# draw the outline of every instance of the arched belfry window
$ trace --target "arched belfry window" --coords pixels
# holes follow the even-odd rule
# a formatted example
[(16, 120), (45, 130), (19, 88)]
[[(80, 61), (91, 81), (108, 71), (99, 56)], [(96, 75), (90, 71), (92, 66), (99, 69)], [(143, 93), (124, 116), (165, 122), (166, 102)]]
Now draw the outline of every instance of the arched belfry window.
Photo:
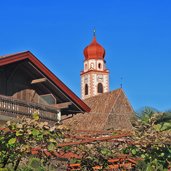
[(103, 87), (102, 83), (98, 83), (97, 89), (98, 93), (103, 93)]
[(99, 63), (98, 66), (99, 69), (101, 69), (101, 63)]
[(85, 84), (85, 95), (88, 95), (88, 84)]
[(85, 64), (85, 70), (87, 70), (87, 64)]

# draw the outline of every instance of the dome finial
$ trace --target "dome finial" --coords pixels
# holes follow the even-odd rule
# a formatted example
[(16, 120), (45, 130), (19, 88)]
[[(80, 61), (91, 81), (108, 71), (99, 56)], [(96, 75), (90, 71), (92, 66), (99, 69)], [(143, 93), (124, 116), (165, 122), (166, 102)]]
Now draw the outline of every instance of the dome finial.
[(94, 28), (93, 32), (93, 36), (96, 37), (96, 29)]
[(105, 55), (105, 50), (96, 40), (96, 31), (94, 28), (93, 33), (93, 37), (92, 41), (84, 50), (84, 52), (85, 60), (92, 59), (104, 59)]

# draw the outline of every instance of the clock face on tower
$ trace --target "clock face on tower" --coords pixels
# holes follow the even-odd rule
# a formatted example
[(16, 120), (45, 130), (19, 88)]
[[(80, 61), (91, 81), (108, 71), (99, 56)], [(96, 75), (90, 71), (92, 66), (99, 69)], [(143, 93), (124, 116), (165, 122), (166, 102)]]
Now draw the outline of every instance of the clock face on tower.
[(94, 69), (94, 63), (90, 63), (90, 69)]
[(103, 75), (97, 75), (97, 81), (99, 82), (103, 82)]
[(84, 78), (84, 83), (88, 83), (88, 77), (87, 74)]

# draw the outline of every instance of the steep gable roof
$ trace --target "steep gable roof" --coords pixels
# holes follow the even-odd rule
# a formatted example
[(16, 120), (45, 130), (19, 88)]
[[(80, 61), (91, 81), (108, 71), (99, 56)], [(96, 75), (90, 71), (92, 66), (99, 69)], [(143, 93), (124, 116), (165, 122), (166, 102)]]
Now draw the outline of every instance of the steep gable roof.
[(86, 99), (83, 101), (87, 104), (89, 104), (89, 106), (91, 109), (91, 113), (103, 113), (107, 114), (109, 113), (116, 102), (117, 99), (121, 91), (121, 89), (119, 89), (109, 92), (100, 94)]
[[(72, 118), (64, 120), (64, 124), (72, 128), (73, 129), (78, 129), (95, 130), (99, 130), (111, 128), (120, 129), (118, 128), (126, 128), (131, 129), (131, 124), (129, 120), (130, 117), (133, 116), (133, 110), (126, 97), (122, 89), (118, 89), (113, 91), (105, 93), (92, 97), (89, 98), (83, 101), (91, 108), (91, 112), (89, 113), (81, 114), (77, 114), (77, 116), (73, 116)], [(125, 123), (122, 122), (123, 126), (121, 127), (119, 126), (118, 119), (115, 122), (115, 118), (112, 118), (113, 121), (112, 123), (112, 127), (108, 127), (107, 125), (110, 124), (109, 119), (110, 121), (112, 115), (113, 116), (117, 118), (117, 116), (122, 116)], [(124, 113), (119, 113), (122, 112)]]
[(21, 61), (28, 60), (41, 72), (50, 80), (70, 99), (73, 103), (80, 108), (82, 112), (89, 112), (90, 110), (90, 108), (78, 97), (63, 83), (60, 79), (56, 76), (40, 61), (29, 51), (24, 51), (26, 52), (22, 52), (8, 55), (2, 56), (0, 56), (0, 67), (17, 62)]

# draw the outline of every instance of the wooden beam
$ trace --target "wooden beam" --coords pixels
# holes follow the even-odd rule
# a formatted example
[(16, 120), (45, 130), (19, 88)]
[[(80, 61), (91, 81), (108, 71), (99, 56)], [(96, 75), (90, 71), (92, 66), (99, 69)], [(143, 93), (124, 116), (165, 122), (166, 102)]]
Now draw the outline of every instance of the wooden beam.
[(32, 80), (31, 84), (36, 84), (41, 83), (47, 81), (47, 79), (45, 78), (41, 78), (33, 80)]
[(64, 102), (66, 103), (53, 104), (51, 105), (54, 107), (58, 109), (65, 109), (69, 107), (72, 103), (70, 102)]

